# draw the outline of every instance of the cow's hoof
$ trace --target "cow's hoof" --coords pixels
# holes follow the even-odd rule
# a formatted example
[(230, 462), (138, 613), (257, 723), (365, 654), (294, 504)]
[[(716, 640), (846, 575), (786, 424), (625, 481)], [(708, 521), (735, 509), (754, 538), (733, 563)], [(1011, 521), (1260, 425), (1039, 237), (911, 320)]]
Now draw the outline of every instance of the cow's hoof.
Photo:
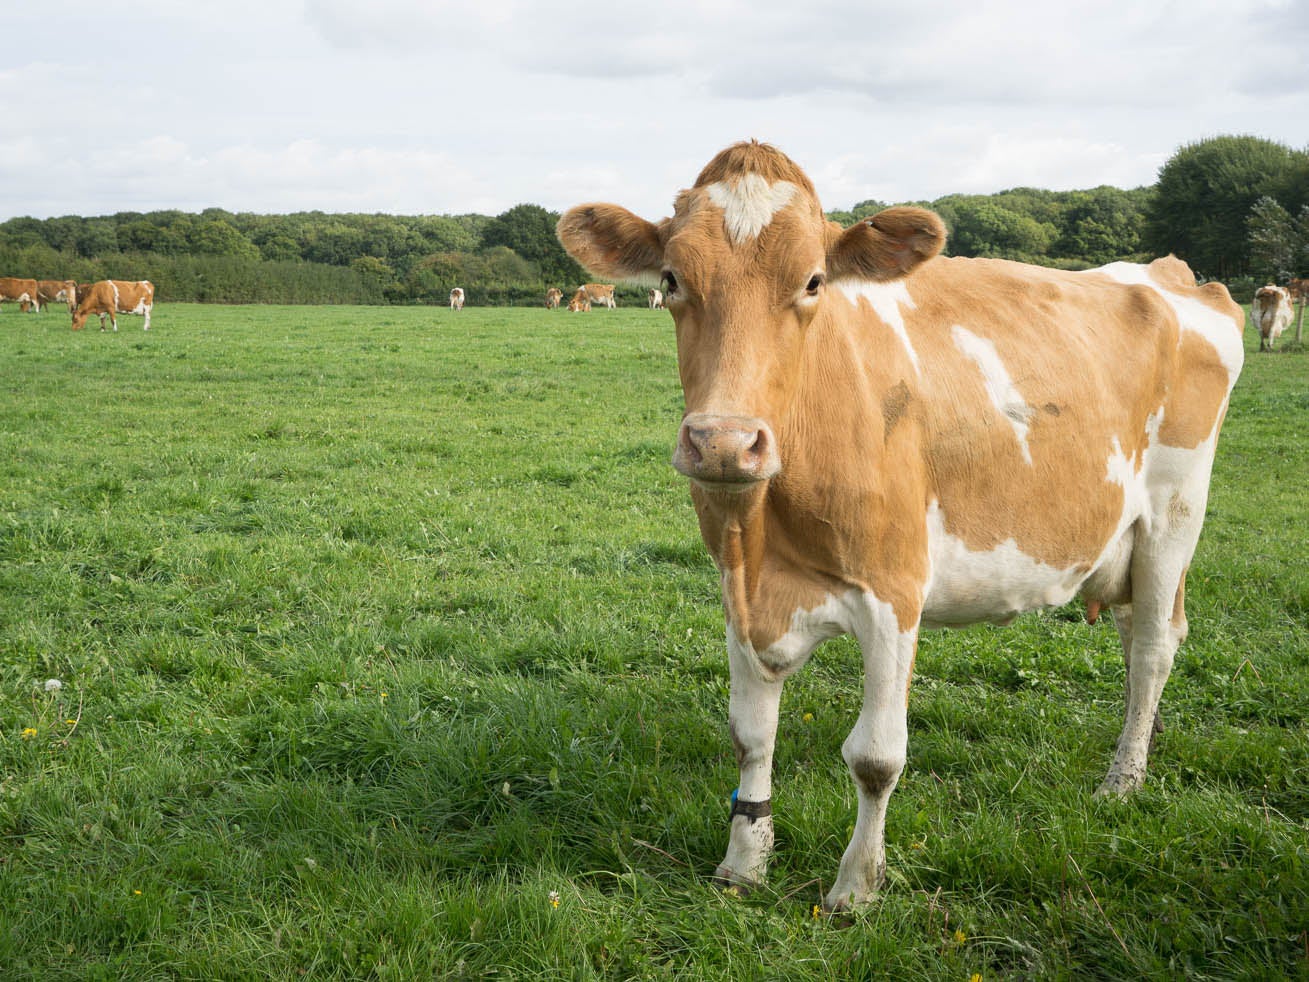
[(1107, 776), (1094, 793), (1093, 797), (1097, 799), (1111, 798), (1123, 800), (1140, 787), (1143, 782), (1143, 777), (1134, 779), (1127, 775), (1111, 773)]
[(719, 867), (711, 878), (711, 883), (722, 892), (736, 897), (745, 898), (751, 895), (761, 884), (742, 879), (732, 871)]

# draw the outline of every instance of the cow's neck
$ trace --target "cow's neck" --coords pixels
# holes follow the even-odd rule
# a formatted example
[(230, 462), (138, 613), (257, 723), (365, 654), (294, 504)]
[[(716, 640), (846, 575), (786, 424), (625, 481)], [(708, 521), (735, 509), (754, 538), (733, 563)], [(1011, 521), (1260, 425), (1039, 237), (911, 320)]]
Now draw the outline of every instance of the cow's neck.
[(789, 630), (794, 612), (813, 609), (845, 591), (875, 589), (864, 563), (881, 538), (897, 533), (879, 526), (879, 516), (894, 517), (885, 505), (900, 494), (886, 468), (880, 465), (889, 439), (900, 439), (899, 427), (908, 427), (912, 397), (905, 379), (912, 368), (898, 347), (892, 346), (890, 358), (871, 362), (867, 341), (825, 321), (814, 324), (800, 364), (790, 410), (773, 422), (783, 460), (782, 473), (754, 491), (729, 495), (694, 491), (703, 536), (719, 567), (728, 619), (737, 636), (761, 651)]

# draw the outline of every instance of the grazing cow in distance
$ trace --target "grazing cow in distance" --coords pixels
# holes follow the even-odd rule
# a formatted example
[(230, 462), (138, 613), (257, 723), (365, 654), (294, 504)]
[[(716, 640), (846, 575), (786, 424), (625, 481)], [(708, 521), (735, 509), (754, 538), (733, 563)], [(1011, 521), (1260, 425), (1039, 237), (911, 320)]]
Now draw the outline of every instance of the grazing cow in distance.
[(66, 303), (71, 314), (75, 309), (77, 301), (77, 283), (72, 280), (41, 280), (36, 282), (39, 301), (44, 305), (57, 302)]
[(459, 287), (455, 287), (450, 291), (449, 298), (449, 305), (452, 310), (461, 310), (464, 305), (465, 297), (463, 289)]
[(1269, 284), (1258, 289), (1254, 296), (1251, 307), (1252, 319), (1260, 335), (1260, 351), (1271, 351), (1276, 340), (1290, 324), (1294, 316), (1290, 290)]
[(610, 284), (587, 283), (582, 285), (579, 290), (585, 293), (586, 300), (591, 304), (598, 304), (613, 310), (616, 306), (616, 300), (614, 294), (614, 285)]
[(585, 288), (579, 288), (570, 300), (568, 304), (568, 310), (571, 312), (589, 312), (591, 309), (591, 303), (587, 295)]
[(152, 309), (154, 301), (154, 285), (146, 280), (134, 281), (103, 280), (92, 284), (86, 291), (80, 291), (77, 306), (72, 315), (72, 327), (74, 331), (82, 329), (88, 317), (93, 314), (99, 314), (101, 331), (105, 330), (105, 315), (109, 316), (113, 330), (117, 331), (116, 315), (121, 312), (144, 316), (143, 330), (149, 330)]
[(551, 287), (547, 292), (545, 298), (545, 307), (548, 309), (557, 309), (561, 304), (563, 294), (560, 289)]
[(1183, 589), (1204, 516), (1218, 433), (1242, 362), (1244, 313), (1220, 283), (1197, 286), (1189, 267), (1175, 257), (1072, 273), (1000, 260), (940, 257), (946, 227), (935, 213), (895, 206), (845, 229), (826, 219), (809, 177), (779, 150), (752, 141), (723, 150), (676, 199), (673, 216), (653, 224), (614, 204), (579, 205), (562, 215), (556, 230), (568, 253), (598, 276), (634, 281), (658, 277), (674, 320), (685, 410), (674, 445), (672, 466), (688, 478), (701, 532), (720, 574), (731, 682), (728, 720), (741, 780), (730, 811), (730, 842), (715, 878), (743, 890), (763, 880), (773, 842), (772, 765), (783, 683), (825, 639), (853, 633), (863, 651), (863, 706), (842, 750), (857, 791), (858, 817), (824, 907), (834, 910), (869, 902), (884, 880), (886, 805), (907, 761), (907, 696), (921, 629), (1008, 620), (1025, 611), (1084, 598), (1090, 619), (1111, 608), (1127, 664), (1126, 713), (1116, 752), (1097, 795), (1123, 796), (1143, 783), (1160, 695), (1187, 627)]
[(652, 288), (648, 290), (648, 302), (650, 309), (661, 309), (664, 305), (664, 298), (661, 290)]
[(34, 309), (39, 312), (40, 304), (37, 280), (24, 278), (0, 278), (0, 305), (7, 301), (18, 303), (21, 313)]

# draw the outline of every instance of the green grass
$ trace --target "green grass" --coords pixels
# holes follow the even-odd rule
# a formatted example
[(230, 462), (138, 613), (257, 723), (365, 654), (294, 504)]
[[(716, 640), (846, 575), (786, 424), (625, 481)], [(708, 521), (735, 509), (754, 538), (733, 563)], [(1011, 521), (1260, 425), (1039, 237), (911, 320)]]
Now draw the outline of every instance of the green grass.
[(117, 334), (71, 333), (62, 319), (0, 315), (0, 961), (4, 978), (692, 978), (1309, 977), (1309, 573), (1305, 572), (1309, 359), (1251, 353), (1220, 445), (1209, 516), (1188, 589), (1191, 637), (1177, 659), (1147, 787), (1126, 803), (1091, 800), (1118, 736), (1123, 671), (1112, 626), (1087, 626), (1072, 608), (1023, 618), (1009, 630), (978, 628), (924, 637), (910, 710), (910, 763), (889, 810), (889, 885), (879, 903), (842, 923), (809, 916), (852, 828), (854, 794), (838, 749), (860, 706), (859, 656), (851, 641), (830, 642), (786, 689), (776, 763), (778, 851), (768, 889), (742, 901), (706, 883), (726, 844), (727, 797), (737, 778), (726, 725), (728, 679), (716, 582), (683, 483), (667, 464), (681, 403), (668, 315), (630, 309), (579, 316), (535, 310), (159, 306), (148, 335), (128, 316)]

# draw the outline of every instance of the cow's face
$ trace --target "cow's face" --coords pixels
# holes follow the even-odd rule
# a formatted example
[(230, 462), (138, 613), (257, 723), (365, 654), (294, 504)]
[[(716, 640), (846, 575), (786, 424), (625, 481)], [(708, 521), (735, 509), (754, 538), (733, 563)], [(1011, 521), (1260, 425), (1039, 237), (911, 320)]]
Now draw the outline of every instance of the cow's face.
[(677, 200), (673, 217), (654, 225), (615, 205), (585, 205), (572, 209), (561, 218), (557, 231), (566, 249), (588, 269), (618, 279), (658, 279), (676, 325), (679, 367), (686, 409), (673, 455), (673, 466), (710, 494), (733, 494), (757, 489), (780, 471), (785, 454), (777, 439), (786, 424), (799, 376), (805, 336), (826, 313), (828, 282), (844, 277), (883, 280), (896, 278), (938, 252), (944, 241), (944, 228), (936, 215), (917, 209), (893, 208), (847, 230), (825, 220), (811, 183), (794, 163), (771, 147), (740, 143), (718, 155)]

